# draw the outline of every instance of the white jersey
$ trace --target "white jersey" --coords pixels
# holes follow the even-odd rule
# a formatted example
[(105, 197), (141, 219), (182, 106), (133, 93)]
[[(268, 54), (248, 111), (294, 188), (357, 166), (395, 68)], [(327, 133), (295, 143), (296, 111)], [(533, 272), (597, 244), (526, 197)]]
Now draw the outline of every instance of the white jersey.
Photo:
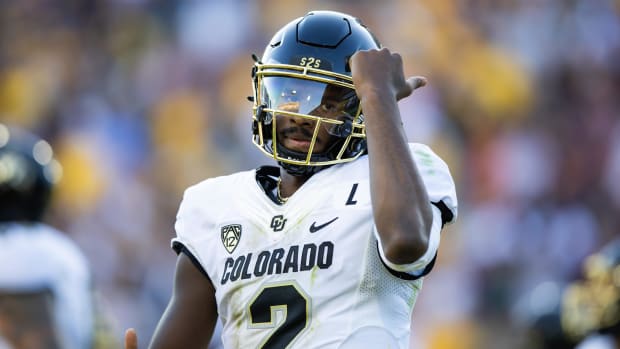
[(60, 347), (68, 349), (83, 349), (91, 347), (93, 326), (93, 305), (91, 301), (91, 277), (87, 261), (76, 245), (62, 233), (44, 224), (27, 224), (5, 223), (0, 225), (0, 294), (7, 293), (13, 294), (37, 292), (45, 290), (51, 292), (53, 303), (53, 315), (56, 334), (60, 341)]
[(616, 349), (615, 339), (612, 335), (594, 334), (587, 337), (576, 346), (575, 349)]
[(178, 235), (172, 242), (174, 248), (190, 254), (208, 276), (213, 284), (220, 318), (223, 324), (222, 337), (224, 348), (408, 348), (411, 313), (422, 283), (420, 276), (429, 270), (436, 254), (442, 222), (440, 210), (435, 206), (442, 206), (447, 222), (453, 221), (457, 213), (457, 202), (453, 180), (445, 163), (426, 146), (412, 143), (410, 147), (432, 203), (435, 216), (429, 250), (420, 260), (409, 265), (393, 265), (383, 255), (374, 223), (371, 205), (368, 156), (364, 156), (350, 163), (336, 165), (316, 173), (291, 196), (285, 204), (279, 205), (270, 200), (257, 182), (255, 170), (206, 180), (188, 189), (181, 204), (175, 226)]

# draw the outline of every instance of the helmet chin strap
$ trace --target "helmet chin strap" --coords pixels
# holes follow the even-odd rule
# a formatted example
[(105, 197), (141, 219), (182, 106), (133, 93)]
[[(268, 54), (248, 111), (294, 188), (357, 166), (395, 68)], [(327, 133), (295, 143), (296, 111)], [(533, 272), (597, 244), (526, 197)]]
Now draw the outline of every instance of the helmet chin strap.
[[(288, 174), (295, 176), (309, 176), (313, 175), (318, 172), (331, 166), (332, 165), (316, 166), (301, 165), (288, 163), (282, 161), (278, 161), (278, 165), (284, 169)], [(290, 150), (281, 145), (277, 142), (277, 149), (278, 153), (283, 157), (294, 159), (304, 159), (307, 155), (303, 153)], [(330, 161), (329, 151), (324, 153), (318, 154), (313, 154), (311, 157), (311, 161)]]
[(287, 163), (280, 161), (278, 161), (279, 166), (283, 168), (287, 173), (293, 176), (300, 177), (307, 177), (311, 176), (325, 168), (330, 167), (330, 165), (322, 166), (313, 166), (299, 165)]
[[(310, 176), (324, 169), (331, 167), (333, 165), (312, 166), (287, 163), (282, 161), (278, 161), (279, 166), (283, 168), (288, 173), (294, 176)], [(338, 136), (337, 137), (341, 138), (337, 140), (323, 153), (312, 154), (310, 160), (312, 162), (325, 162), (335, 160), (334, 151), (340, 148), (346, 135)], [(282, 157), (298, 160), (306, 159), (307, 155), (308, 154), (291, 150), (283, 146), (278, 141), (277, 146), (277, 153)], [(365, 146), (365, 142), (359, 145), (361, 146)]]

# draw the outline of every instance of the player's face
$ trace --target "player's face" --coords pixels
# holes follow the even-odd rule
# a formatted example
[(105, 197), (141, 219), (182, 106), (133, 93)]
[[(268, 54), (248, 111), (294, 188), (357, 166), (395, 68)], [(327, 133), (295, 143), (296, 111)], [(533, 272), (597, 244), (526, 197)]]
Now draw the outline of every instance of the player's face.
[(271, 96), (272, 108), (283, 112), (274, 113), (278, 143), (291, 150), (304, 153), (308, 153), (314, 137), (313, 153), (321, 153), (327, 150), (337, 139), (334, 129), (344, 120), (352, 120), (358, 111), (359, 103), (354, 90), (341, 86), (313, 81), (281, 77), (276, 79), (267, 77), (263, 80), (267, 90)]

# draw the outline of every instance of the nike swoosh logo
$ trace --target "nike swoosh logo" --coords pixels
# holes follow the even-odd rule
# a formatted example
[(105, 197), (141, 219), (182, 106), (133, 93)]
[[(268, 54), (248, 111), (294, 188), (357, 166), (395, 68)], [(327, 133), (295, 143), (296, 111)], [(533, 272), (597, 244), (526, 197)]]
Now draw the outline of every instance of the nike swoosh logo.
[(313, 222), (309, 229), (310, 231), (310, 233), (314, 233), (324, 228), (338, 219), (340, 217), (335, 217), (335, 218), (327, 222), (317, 226), (316, 223), (317, 222)]

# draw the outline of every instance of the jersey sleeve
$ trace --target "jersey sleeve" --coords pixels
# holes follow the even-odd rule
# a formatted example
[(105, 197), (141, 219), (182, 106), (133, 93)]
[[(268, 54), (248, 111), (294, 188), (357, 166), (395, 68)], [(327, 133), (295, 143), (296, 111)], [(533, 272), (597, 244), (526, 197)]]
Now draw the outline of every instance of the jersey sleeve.
[[(58, 263), (63, 263), (63, 268), (57, 278), (55, 287), (58, 298), (58, 304), (56, 308), (56, 317), (60, 327), (64, 329), (66, 341), (74, 343), (82, 343), (85, 347), (93, 340), (95, 319), (94, 298), (92, 286), (92, 277), (89, 265), (85, 255), (73, 241), (61, 235), (62, 240), (58, 241), (59, 247), (57, 251), (49, 251), (59, 258)], [(66, 245), (61, 248), (61, 244)]]
[(433, 220), (429, 237), (429, 244), (426, 252), (417, 260), (409, 264), (396, 264), (389, 261), (384, 254), (376, 227), (374, 231), (378, 244), (379, 253), (383, 262), (393, 274), (403, 278), (414, 279), (424, 276), (430, 272), (434, 264), (440, 242), (440, 232), (443, 226), (455, 222), (457, 215), (457, 200), (455, 186), (447, 164), (427, 146), (422, 144), (410, 144), (410, 151), (426, 188), (432, 206)]
[[(93, 331), (93, 306), (92, 277), (88, 260), (76, 243), (62, 232), (46, 224), (21, 224), (17, 223), (8, 225), (8, 229), (0, 234), (0, 245), (5, 249), (0, 255), (0, 290), (15, 295), (35, 294), (44, 291), (50, 291), (52, 296), (52, 319), (57, 330), (58, 339), (62, 343), (74, 343), (76, 347), (85, 347), (92, 341)], [(31, 315), (23, 314), (23, 321), (28, 321)], [(42, 318), (37, 320), (46, 321)]]
[(442, 226), (446, 224), (451, 224), (456, 220), (458, 212), (458, 203), (454, 181), (447, 164), (426, 145), (415, 143), (410, 144), (410, 151), (417, 166), (426, 188), (431, 203), (441, 211)]
[(175, 227), (176, 236), (171, 241), (171, 248), (178, 254), (183, 253), (189, 257), (197, 268), (206, 276), (208, 276), (203, 263), (198, 252), (198, 246), (202, 245), (207, 237), (203, 232), (210, 230), (212, 224), (207, 218), (209, 216), (204, 205), (201, 205), (199, 200), (204, 189), (201, 185), (198, 185), (187, 188), (185, 191), (176, 216)]

